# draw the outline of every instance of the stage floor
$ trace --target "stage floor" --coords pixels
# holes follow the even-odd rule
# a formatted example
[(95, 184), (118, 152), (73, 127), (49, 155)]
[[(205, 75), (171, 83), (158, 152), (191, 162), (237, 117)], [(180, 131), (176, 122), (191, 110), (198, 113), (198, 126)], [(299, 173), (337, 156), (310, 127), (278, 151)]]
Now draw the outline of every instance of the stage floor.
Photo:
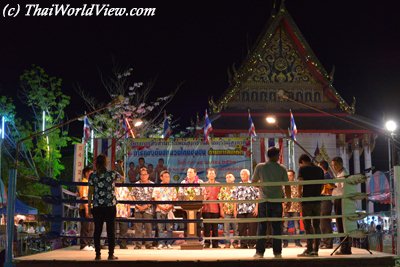
[(164, 266), (173, 264), (173, 267), (188, 266), (204, 266), (208, 267), (219, 266), (244, 266), (250, 264), (254, 267), (259, 266), (305, 266), (309, 267), (314, 266), (353, 266), (377, 266), (381, 267), (388, 266), (395, 267), (395, 256), (390, 254), (375, 252), (371, 255), (365, 250), (352, 248), (353, 255), (337, 256), (330, 256), (331, 250), (319, 250), (319, 257), (305, 258), (300, 258), (296, 255), (303, 252), (304, 248), (289, 247), (282, 250), (282, 259), (274, 259), (272, 249), (267, 249), (263, 259), (252, 259), (256, 249), (224, 249), (180, 250), (178, 245), (172, 249), (133, 250), (132, 246), (125, 250), (115, 249), (115, 255), (120, 258), (116, 261), (106, 261), (108, 250), (102, 250), (102, 261), (94, 261), (95, 251), (81, 251), (78, 246), (75, 246), (38, 254), (16, 258), (16, 266), (52, 266), (56, 267), (71, 266), (77, 267), (82, 266), (87, 267), (89, 262), (98, 266), (104, 265), (109, 266)]

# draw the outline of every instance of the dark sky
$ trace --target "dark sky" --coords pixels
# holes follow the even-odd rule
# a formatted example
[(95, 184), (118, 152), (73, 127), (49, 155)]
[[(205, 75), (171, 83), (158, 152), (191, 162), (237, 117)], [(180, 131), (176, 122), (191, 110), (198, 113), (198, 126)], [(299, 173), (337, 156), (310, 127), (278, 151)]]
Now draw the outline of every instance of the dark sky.
[[(167, 110), (177, 118), (181, 118), (181, 124), (186, 125), (196, 112), (202, 113), (208, 105), (208, 98), (213, 95), (217, 100), (227, 87), (227, 68), (235, 62), (238, 67), (247, 53), (247, 48), (252, 46), (271, 15), (272, 0), (256, 0), (252, 1), (130, 1), (133, 7), (157, 7), (156, 17), (86, 17), (33, 17), (1, 18), (0, 29), (2, 35), (0, 43), (0, 93), (13, 96), (19, 87), (18, 76), (32, 64), (40, 65), (51, 75), (62, 78), (64, 92), (72, 97), (68, 115), (73, 117), (84, 112), (84, 105), (74, 90), (76, 84), (102, 98), (106, 96), (99, 81), (99, 70), (106, 73), (111, 69), (113, 57), (120, 65), (133, 67), (136, 80), (144, 82), (157, 77), (154, 95), (162, 96), (173, 90), (179, 82), (186, 81)], [(397, 1), (379, 1), (317, 0), (286, 0), (286, 6), (307, 41), (329, 73), (334, 64), (336, 68), (334, 85), (340, 94), (350, 103), (353, 95), (357, 98), (357, 113), (371, 118), (381, 124), (383, 113), (399, 117), (400, 105), (400, 26)], [(112, 1), (112, 7), (130, 7), (124, 2)], [(72, 128), (81, 129), (82, 125), (78, 123)], [(28, 114), (19, 107), (20, 114)], [(1, 10), (4, 4), (0, 3)]]

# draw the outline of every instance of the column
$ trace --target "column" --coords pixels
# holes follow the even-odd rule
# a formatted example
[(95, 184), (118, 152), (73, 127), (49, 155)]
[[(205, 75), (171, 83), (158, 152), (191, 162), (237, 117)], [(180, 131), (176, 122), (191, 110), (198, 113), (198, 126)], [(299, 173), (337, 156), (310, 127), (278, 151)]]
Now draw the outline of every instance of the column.
[[(372, 166), (371, 153), (372, 148), (371, 139), (371, 135), (369, 134), (364, 134), (363, 137), (362, 144), (364, 152), (364, 168), (369, 170)], [(367, 213), (374, 213), (374, 207), (373, 202), (369, 201), (367, 201)], [(367, 186), (370, 182), (370, 180), (372, 176), (372, 170), (367, 171), (365, 174), (367, 178)]]
[[(358, 137), (354, 137), (352, 141), (353, 159), (353, 174), (357, 174), (360, 173), (360, 144), (359, 139)], [(361, 200), (357, 200), (356, 202), (356, 206), (358, 210), (361, 210), (362, 209), (362, 205)], [(361, 184), (357, 184), (357, 192), (361, 192)]]
[(338, 140), (339, 154), (342, 159), (343, 159), (343, 165), (345, 168), (345, 169), (349, 171), (349, 158), (348, 147), (346, 141), (346, 135), (344, 134), (338, 134)]

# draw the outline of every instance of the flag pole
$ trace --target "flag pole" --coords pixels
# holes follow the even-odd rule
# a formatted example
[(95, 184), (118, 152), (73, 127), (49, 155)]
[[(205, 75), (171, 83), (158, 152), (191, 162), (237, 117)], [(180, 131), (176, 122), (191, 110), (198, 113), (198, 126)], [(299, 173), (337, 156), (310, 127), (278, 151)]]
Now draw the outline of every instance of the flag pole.
[(253, 138), (254, 137), (250, 136), (250, 157), (251, 163), (250, 161), (251, 165), (250, 167), (251, 171), (251, 175), (253, 175)]
[(85, 145), (85, 166), (89, 165), (88, 164), (88, 142), (86, 142)]

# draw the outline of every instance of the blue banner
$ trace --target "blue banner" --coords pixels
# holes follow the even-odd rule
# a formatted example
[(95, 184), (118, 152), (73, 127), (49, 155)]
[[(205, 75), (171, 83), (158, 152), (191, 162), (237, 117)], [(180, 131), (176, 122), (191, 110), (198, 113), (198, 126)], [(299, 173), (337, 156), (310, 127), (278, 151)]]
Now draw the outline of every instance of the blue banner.
[(210, 144), (205, 144), (202, 139), (183, 139), (167, 140), (159, 139), (133, 139), (131, 148), (128, 154), (128, 163), (133, 162), (137, 165), (139, 157), (144, 157), (146, 167), (151, 163), (155, 169), (160, 159), (163, 159), (164, 163), (170, 173), (171, 179), (171, 183), (180, 183), (186, 176), (186, 172), (189, 167), (196, 168), (199, 178), (206, 181), (206, 169), (211, 167), (217, 169), (217, 180), (221, 182), (225, 182), (225, 176), (226, 172), (232, 172), (234, 176), (240, 179), (239, 173), (241, 169), (250, 169), (251, 164), (250, 155), (250, 138), (212, 138)]

